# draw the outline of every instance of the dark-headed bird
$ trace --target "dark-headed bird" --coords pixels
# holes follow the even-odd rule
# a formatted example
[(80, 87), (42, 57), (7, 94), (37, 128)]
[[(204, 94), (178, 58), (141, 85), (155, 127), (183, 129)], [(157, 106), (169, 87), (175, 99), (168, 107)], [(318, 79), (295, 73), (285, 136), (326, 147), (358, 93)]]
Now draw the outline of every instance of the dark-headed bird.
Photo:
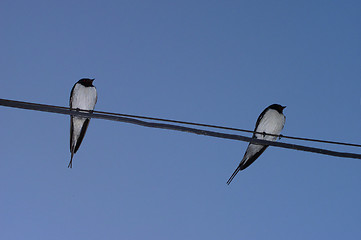
[[(71, 91), (69, 104), (71, 109), (80, 110), (84, 110), (93, 111), (97, 100), (97, 93), (96, 89), (93, 85), (94, 79), (83, 78), (78, 81), (73, 87)], [(71, 116), (70, 121), (71, 119), (70, 132), (70, 145), (71, 159), (69, 163), (68, 168), (72, 168), (72, 163), (73, 157), (79, 148), (82, 141), (86, 132), (90, 119), (88, 118), (76, 116)]]
[[(278, 136), (267, 135), (265, 134), (270, 134), (279, 135), (284, 126), (285, 122), (285, 117), (282, 110), (286, 107), (278, 104), (272, 104), (265, 109), (260, 115), (257, 120), (254, 132), (260, 132), (258, 133), (254, 133), (252, 137), (254, 138), (271, 141), (276, 141)], [(243, 170), (253, 163), (265, 150), (269, 145), (261, 145), (250, 143), (242, 160), (232, 175), (227, 182), (228, 186), (239, 171)]]

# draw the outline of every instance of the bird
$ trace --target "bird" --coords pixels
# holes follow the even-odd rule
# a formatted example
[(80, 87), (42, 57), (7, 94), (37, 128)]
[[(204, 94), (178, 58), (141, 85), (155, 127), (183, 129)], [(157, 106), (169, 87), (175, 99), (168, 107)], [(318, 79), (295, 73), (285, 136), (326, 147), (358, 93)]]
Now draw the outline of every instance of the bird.
[[(283, 111), (286, 106), (282, 106), (278, 104), (272, 104), (263, 111), (258, 118), (256, 123), (254, 132), (259, 132), (257, 133), (253, 133), (252, 139), (253, 138), (271, 141), (276, 141), (280, 134), (284, 126), (286, 117), (284, 116)], [(230, 184), (239, 171), (246, 169), (249, 166), (264, 152), (269, 145), (261, 145), (253, 143), (249, 143), (249, 144), (243, 158), (240, 163), (227, 182), (228, 186)], [(272, 135), (265, 135), (267, 134), (274, 134)]]
[[(94, 108), (97, 101), (97, 91), (92, 82), (96, 79), (82, 78), (78, 82), (74, 84), (70, 94), (70, 99), (69, 101), (70, 109), (79, 111), (80, 110), (87, 110), (93, 112)], [(85, 117), (74, 116), (70, 115), (70, 147), (71, 159), (69, 163), (68, 168), (72, 168), (72, 162), (74, 154), (78, 151), (87, 129), (89, 124), (90, 119)]]

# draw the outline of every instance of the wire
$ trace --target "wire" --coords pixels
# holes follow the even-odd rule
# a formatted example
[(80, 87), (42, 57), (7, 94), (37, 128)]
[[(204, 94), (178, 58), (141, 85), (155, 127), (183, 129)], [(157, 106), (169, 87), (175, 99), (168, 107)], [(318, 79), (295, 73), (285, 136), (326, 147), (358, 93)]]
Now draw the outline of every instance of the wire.
[(235, 131), (251, 133), (255, 133), (264, 135), (275, 136), (281, 138), (285, 138), (289, 139), (307, 141), (323, 143), (331, 144), (348, 146), (357, 147), (361, 147), (361, 145), (360, 144), (348, 143), (332, 141), (307, 138), (299, 137), (295, 137), (284, 135), (279, 135), (254, 131), (250, 130), (236, 128), (220, 126), (218, 125), (214, 125), (198, 123), (183, 121), (166, 119), (150, 117), (135, 115), (123, 114), (106, 112), (102, 111), (92, 111), (95, 113), (105, 114), (110, 115), (121, 116), (134, 118), (152, 120), (176, 123), (189, 125), (206, 127), (219, 129)]
[[(361, 144), (349, 143), (332, 141), (328, 140), (324, 140), (308, 138), (300, 137), (296, 137), (284, 135), (277, 135), (268, 133), (258, 132), (250, 130), (236, 128), (230, 127), (225, 127), (223, 126), (206, 124), (175, 120), (159, 118), (151, 117), (136, 115), (116, 113), (102, 111), (98, 111), (94, 110), (93, 113), (105, 114), (108, 115), (128, 117), (140, 119), (144, 119), (148, 120), (168, 122), (188, 125), (199, 126), (211, 128), (227, 130), (243, 132), (251, 133), (255, 133), (264, 135), (275, 136), (280, 138), (284, 138), (296, 140), (315, 142), (331, 144), (348, 146), (355, 147), (360, 147), (361, 149)], [(32, 103), (35, 106), (39, 106), (56, 107), (60, 109), (69, 109), (68, 107), (64, 107), (51, 105)], [(10, 101), (22, 103), (26, 103), (21, 101), (7, 100)], [(6, 99), (2, 99), (0, 100), (4, 100)]]
[(91, 118), (95, 118), (116, 121), (129, 123), (147, 127), (180, 131), (215, 137), (220, 138), (236, 140), (248, 142), (263, 145), (269, 145), (277, 147), (285, 148), (316, 153), (321, 154), (339, 157), (361, 159), (361, 154), (350, 153), (346, 152), (340, 152), (317, 148), (299, 145), (280, 142), (270, 141), (259, 139), (242, 136), (241, 135), (229, 134), (211, 131), (192, 128), (162, 123), (148, 122), (130, 118), (113, 115), (81, 110), (74, 110), (64, 107), (33, 103), (10, 100), (0, 99), (0, 105), (9, 107), (48, 112)]

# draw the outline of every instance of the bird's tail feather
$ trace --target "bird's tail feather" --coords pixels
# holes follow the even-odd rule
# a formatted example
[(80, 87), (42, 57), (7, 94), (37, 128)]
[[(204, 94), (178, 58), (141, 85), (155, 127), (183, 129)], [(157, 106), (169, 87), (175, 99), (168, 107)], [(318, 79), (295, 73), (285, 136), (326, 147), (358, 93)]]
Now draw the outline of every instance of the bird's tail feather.
[(231, 176), (227, 182), (227, 186), (228, 185), (232, 182), (233, 179), (237, 174), (240, 170), (240, 166), (239, 168), (238, 166)]
[(71, 154), (71, 159), (68, 165), (68, 168), (72, 168), (72, 160), (74, 155), (74, 151), (72, 149)]

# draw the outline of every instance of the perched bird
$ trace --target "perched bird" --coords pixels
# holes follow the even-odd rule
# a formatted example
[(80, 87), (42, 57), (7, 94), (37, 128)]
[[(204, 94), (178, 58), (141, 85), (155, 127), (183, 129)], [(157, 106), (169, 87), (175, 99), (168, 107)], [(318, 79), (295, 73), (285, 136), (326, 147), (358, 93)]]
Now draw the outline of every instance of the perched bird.
[[(88, 110), (93, 111), (97, 100), (97, 93), (96, 89), (93, 85), (94, 79), (83, 78), (78, 81), (73, 87), (71, 91), (69, 104), (71, 109), (80, 110)], [(72, 162), (74, 154), (77, 152), (84, 137), (86, 131), (89, 124), (90, 119), (85, 117), (71, 116), (70, 121), (71, 119), (70, 130), (70, 145), (71, 159), (69, 163), (68, 168), (72, 168)]]
[[(254, 133), (252, 137), (254, 138), (266, 140), (271, 141), (276, 141), (278, 136), (265, 135), (270, 134), (279, 135), (284, 126), (285, 122), (285, 117), (283, 113), (283, 109), (287, 106), (282, 106), (278, 104), (272, 104), (265, 109), (260, 115), (257, 120), (254, 132), (260, 132), (258, 133)], [(232, 181), (233, 179), (240, 170), (243, 170), (253, 163), (265, 150), (269, 145), (261, 145), (250, 143), (242, 160), (232, 175), (227, 182), (228, 186)]]

